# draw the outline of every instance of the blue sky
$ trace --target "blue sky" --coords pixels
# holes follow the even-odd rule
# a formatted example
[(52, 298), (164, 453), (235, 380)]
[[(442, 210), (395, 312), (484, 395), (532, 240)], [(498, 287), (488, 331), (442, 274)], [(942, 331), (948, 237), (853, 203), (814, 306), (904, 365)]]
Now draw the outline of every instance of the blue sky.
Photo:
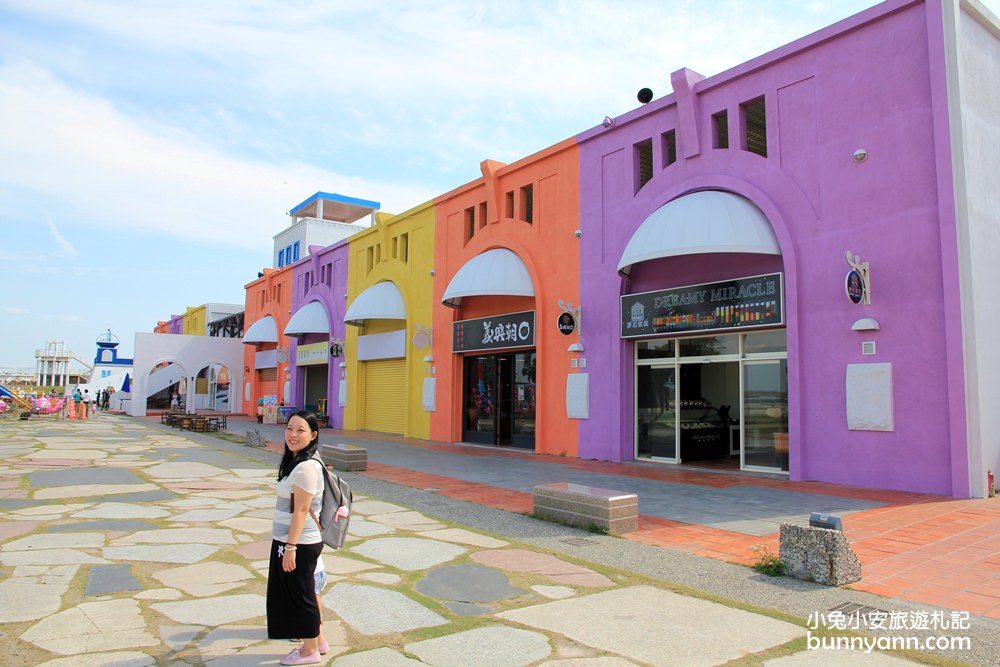
[[(870, 0), (739, 1), (699, 0), (425, 2), (394, 0), (341, 1), (199, 0), (0, 0), (0, 267), (5, 278), (0, 307), (0, 367), (34, 367), (34, 351), (56, 338), (83, 359), (93, 359), (96, 339), (109, 328), (122, 340), (121, 355), (132, 355), (134, 331), (151, 331), (157, 321), (207, 302), (244, 303), (244, 285), (270, 264), (273, 236), (289, 224), (286, 211), (318, 190), (382, 202), (383, 211), (400, 212), (477, 178), (481, 160), (514, 161), (637, 107), (636, 90), (649, 86), (657, 98), (670, 93), (669, 74), (683, 66), (710, 76), (876, 4)], [(984, 3), (996, 13), (1000, 0)]]

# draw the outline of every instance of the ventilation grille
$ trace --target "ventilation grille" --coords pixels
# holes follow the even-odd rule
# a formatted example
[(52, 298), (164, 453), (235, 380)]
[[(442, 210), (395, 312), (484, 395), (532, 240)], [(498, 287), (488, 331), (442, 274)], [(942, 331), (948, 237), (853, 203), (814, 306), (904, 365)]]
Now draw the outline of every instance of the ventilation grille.
[(876, 345), (875, 341), (863, 341), (862, 344), (862, 354), (868, 356), (872, 356), (876, 354)]
[(742, 106), (746, 131), (745, 150), (767, 157), (766, 119), (764, 98), (763, 97)]
[(574, 546), (579, 546), (579, 547), (596, 545), (600, 544), (597, 540), (584, 537), (568, 537), (566, 538), (562, 538), (558, 541)]
[(848, 617), (857, 617), (866, 622), (868, 618), (872, 613), (876, 613), (884, 617), (888, 617), (889, 611), (853, 603), (843, 603), (830, 609), (829, 612), (839, 612)]

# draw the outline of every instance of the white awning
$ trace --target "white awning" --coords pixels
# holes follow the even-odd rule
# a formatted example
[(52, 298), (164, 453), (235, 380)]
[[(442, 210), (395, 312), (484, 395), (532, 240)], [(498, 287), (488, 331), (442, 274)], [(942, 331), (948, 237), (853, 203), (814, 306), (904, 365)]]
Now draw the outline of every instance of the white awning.
[(401, 292), (394, 283), (387, 281), (369, 287), (356, 297), (346, 312), (344, 319), (345, 323), (361, 327), (367, 319), (381, 319), (406, 320), (406, 309)]
[(277, 327), (275, 321), (272, 316), (266, 316), (253, 323), (250, 327), (244, 334), (242, 343), (246, 344), (277, 343), (279, 339)]
[(517, 254), (508, 249), (498, 248), (483, 253), (475, 257), (462, 266), (451, 280), (442, 298), (442, 304), (456, 309), (460, 306), (463, 297), (488, 295), (509, 296), (534, 296), (532, 279), (525, 264)]
[(780, 247), (767, 218), (757, 207), (744, 197), (728, 192), (709, 190), (688, 194), (665, 204), (651, 214), (634, 233), (624, 251), (618, 266), (618, 273), (628, 277), (633, 265), (648, 260), (674, 256), (713, 253), (747, 253), (781, 255)]
[(319, 301), (312, 301), (295, 312), (287, 324), (284, 332), (286, 336), (298, 337), (312, 333), (329, 335), (330, 331), (329, 320), (324, 306)]

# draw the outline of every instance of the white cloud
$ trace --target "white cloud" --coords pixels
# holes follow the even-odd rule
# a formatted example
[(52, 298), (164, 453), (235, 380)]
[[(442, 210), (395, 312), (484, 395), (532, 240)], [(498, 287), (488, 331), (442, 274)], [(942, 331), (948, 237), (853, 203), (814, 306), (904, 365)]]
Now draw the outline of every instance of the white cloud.
[[(684, 66), (710, 76), (873, 4), (875, 0), (849, 0), (811, 12), (779, 2), (774, 6), (728, 0), (636, 0), (625, 4), (592, 0), (434, 3), (393, 0), (362, 3), (298, 2), (219, 2), (121, 3), (96, 0), (68, 0), (56, 6), (42, 2), (20, 10), (94, 31), (107, 43), (139, 55), (141, 64), (153, 69), (148, 78), (192, 96), (192, 107), (161, 110), (167, 122), (214, 129), (247, 147), (278, 153), (289, 150), (288, 136), (298, 124), (311, 127), (317, 144), (304, 143), (302, 161), (318, 164), (316, 152), (336, 152), (341, 145), (368, 144), (386, 164), (410, 153), (428, 153), (432, 168), (446, 173), (457, 168), (474, 179), (480, 159), (514, 160), (598, 124), (605, 114), (618, 115), (637, 106), (635, 91), (647, 85), (659, 97), (670, 93), (669, 73)], [(241, 117), (253, 111), (281, 125), (279, 129), (247, 133)], [(122, 72), (131, 86), (138, 85), (133, 67)], [(437, 192), (462, 184), (453, 181)], [(176, 70), (188, 67), (180, 81)], [(231, 98), (218, 97), (220, 88)]]
[[(226, 155), (178, 129), (127, 117), (105, 100), (67, 86), (36, 65), (22, 60), (0, 66), (0, 123), (6, 130), (0, 134), (0, 181), (32, 193), (45, 201), (64, 204), (64, 210), (85, 211), (88, 220), (112, 227), (155, 230), (200, 240), (256, 247), (287, 225), (286, 209), (317, 190), (379, 194), (386, 210), (402, 210), (431, 196), (411, 187), (374, 183), (355, 177), (338, 175), (301, 163), (269, 164)], [(79, 224), (78, 220), (69, 219), (63, 224)]]
[(54, 223), (50, 218), (47, 221), (49, 229), (60, 250), (60, 254), (69, 257), (74, 257), (78, 254), (75, 248), (62, 236)]

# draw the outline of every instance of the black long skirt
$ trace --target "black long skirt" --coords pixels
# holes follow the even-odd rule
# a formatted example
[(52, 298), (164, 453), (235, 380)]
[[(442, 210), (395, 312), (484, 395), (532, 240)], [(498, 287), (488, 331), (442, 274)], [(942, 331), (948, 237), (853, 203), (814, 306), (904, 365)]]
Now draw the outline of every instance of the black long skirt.
[(319, 634), (321, 616), (316, 600), (314, 580), (314, 571), (323, 546), (322, 542), (315, 544), (298, 544), (296, 552), (296, 568), (291, 573), (282, 570), (282, 558), (278, 554), (279, 547), (283, 547), (285, 543), (273, 540), (271, 545), (266, 607), (268, 634), (269, 639), (316, 638)]

